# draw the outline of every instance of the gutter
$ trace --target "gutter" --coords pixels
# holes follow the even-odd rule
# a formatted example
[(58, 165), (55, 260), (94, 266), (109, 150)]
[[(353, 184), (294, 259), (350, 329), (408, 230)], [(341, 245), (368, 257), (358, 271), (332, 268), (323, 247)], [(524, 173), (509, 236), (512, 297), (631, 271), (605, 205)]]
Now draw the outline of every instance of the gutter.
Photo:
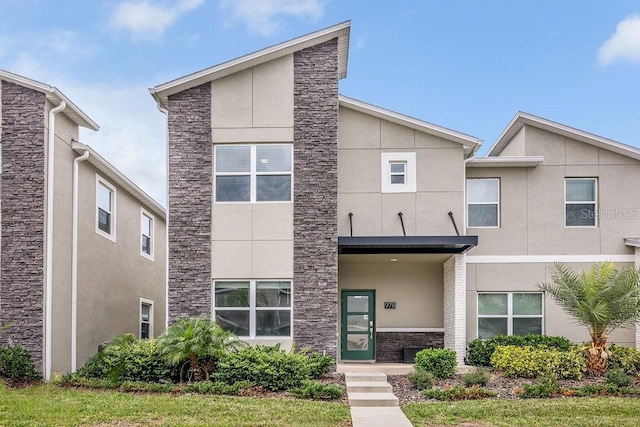
[(157, 101), (157, 109), (164, 114), (166, 118), (166, 206), (167, 206), (165, 214), (165, 330), (169, 325), (169, 215), (170, 217), (169, 208), (169, 133), (168, 110), (162, 106), (159, 98), (156, 98), (157, 95), (154, 89), (153, 94)]
[(78, 175), (79, 163), (85, 160), (89, 157), (90, 153), (87, 147), (82, 144), (76, 144), (74, 140), (73, 145), (83, 150), (83, 154), (73, 160), (73, 178), (72, 201), (72, 260), (71, 293), (71, 372), (77, 371), (77, 327), (78, 297), (78, 197)]
[(44, 372), (44, 380), (49, 381), (51, 377), (52, 367), (52, 312), (53, 300), (52, 296), (53, 288), (53, 221), (54, 177), (55, 115), (65, 109), (67, 105), (63, 99), (60, 104), (49, 111), (48, 122), (47, 161), (47, 191), (46, 200), (47, 208), (46, 231), (46, 271), (45, 286), (46, 290), (45, 313), (45, 349)]
[(483, 141), (480, 140), (474, 148), (470, 154), (468, 158), (463, 161), (463, 205), (464, 203), (463, 210), (463, 231), (465, 236), (467, 231), (468, 226), (467, 221), (468, 221), (467, 214), (467, 204), (466, 206), (467, 201), (466, 180), (467, 179), (466, 174), (467, 164), (476, 158), (476, 154), (479, 149), (482, 145)]

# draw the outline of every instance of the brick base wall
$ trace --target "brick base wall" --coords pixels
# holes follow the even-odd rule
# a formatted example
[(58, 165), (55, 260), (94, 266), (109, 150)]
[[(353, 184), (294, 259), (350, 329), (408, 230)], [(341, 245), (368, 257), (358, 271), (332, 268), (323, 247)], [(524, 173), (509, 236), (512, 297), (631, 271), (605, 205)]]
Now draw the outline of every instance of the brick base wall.
[(42, 93), (3, 81), (2, 87), (2, 203), (0, 270), (0, 326), (13, 322), (13, 326), (0, 337), (5, 344), (11, 335), (13, 342), (26, 348), (31, 354), (38, 369), (42, 370), (44, 313), (43, 302), (44, 292), (45, 162), (45, 136), (44, 115), (45, 97)]
[(376, 332), (376, 362), (387, 363), (403, 363), (404, 359), (404, 346), (417, 346), (425, 348), (443, 348), (444, 344), (444, 332)]

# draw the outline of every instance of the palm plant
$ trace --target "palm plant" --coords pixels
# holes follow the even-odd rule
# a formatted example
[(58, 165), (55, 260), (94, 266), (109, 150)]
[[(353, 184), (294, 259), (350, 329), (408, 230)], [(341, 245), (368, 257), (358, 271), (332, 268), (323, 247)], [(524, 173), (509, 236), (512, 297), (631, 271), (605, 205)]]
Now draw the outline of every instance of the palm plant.
[(212, 366), (200, 366), (200, 358), (206, 358), (211, 361), (218, 358), (227, 351), (243, 347), (245, 343), (238, 340), (235, 334), (229, 331), (222, 329), (219, 325), (199, 316), (198, 318), (182, 318), (170, 326), (158, 339), (158, 346), (161, 354), (170, 365), (175, 366), (187, 361), (189, 365), (189, 372), (193, 372), (193, 378), (196, 382), (202, 380), (203, 373), (207, 378)]
[(578, 273), (562, 263), (555, 263), (552, 278), (552, 283), (543, 283), (538, 285), (541, 290), (550, 294), (555, 301), (560, 306), (579, 323), (588, 328), (591, 338), (591, 345), (586, 348), (587, 356), (587, 371), (594, 375), (602, 375), (607, 369), (607, 359), (610, 353), (606, 347), (608, 337), (612, 331), (620, 327), (632, 326), (640, 320), (640, 302), (639, 289), (640, 271), (636, 269), (627, 267), (617, 270), (613, 262), (604, 262)]

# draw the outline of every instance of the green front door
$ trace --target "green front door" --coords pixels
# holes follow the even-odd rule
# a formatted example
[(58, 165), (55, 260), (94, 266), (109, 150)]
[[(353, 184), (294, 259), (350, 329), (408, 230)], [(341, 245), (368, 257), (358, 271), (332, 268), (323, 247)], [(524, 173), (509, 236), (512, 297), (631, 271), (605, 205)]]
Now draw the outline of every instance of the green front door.
[(341, 356), (343, 360), (375, 360), (375, 291), (342, 291), (341, 308), (342, 306), (341, 321)]

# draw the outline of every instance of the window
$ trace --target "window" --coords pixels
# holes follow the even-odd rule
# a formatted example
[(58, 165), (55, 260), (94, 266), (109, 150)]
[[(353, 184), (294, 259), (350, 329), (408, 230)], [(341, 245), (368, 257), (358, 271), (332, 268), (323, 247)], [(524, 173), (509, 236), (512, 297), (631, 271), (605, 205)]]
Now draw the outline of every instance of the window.
[(597, 178), (567, 178), (565, 181), (565, 227), (595, 227), (597, 215)]
[(542, 293), (478, 293), (478, 338), (486, 338), (497, 335), (524, 335), (529, 333), (536, 334), (543, 334), (543, 304)]
[(401, 152), (399, 153), (382, 153), (381, 158), (381, 177), (382, 175), (381, 190), (384, 193), (416, 192), (416, 154), (411, 152)]
[(111, 185), (98, 176), (97, 175), (96, 186), (96, 233), (97, 233), (115, 242), (116, 219), (115, 217), (116, 207), (116, 189)]
[(494, 178), (490, 179), (467, 179), (467, 219), (468, 227), (499, 227), (499, 209), (500, 183), (499, 179)]
[(279, 144), (271, 145), (262, 144), (258, 145), (215, 145), (215, 202), (286, 202), (292, 200), (292, 144)]
[(148, 339), (153, 337), (153, 301), (144, 298), (140, 298), (140, 328), (139, 335), (140, 339)]
[(153, 241), (154, 237), (154, 217), (149, 213), (142, 208), (141, 215), (141, 255), (153, 261), (154, 251)]
[(291, 295), (292, 285), (290, 281), (256, 280), (248, 280), (244, 281), (214, 281), (214, 303), (215, 319), (220, 326), (235, 333), (239, 336), (252, 338), (259, 337), (291, 337), (292, 306)]

